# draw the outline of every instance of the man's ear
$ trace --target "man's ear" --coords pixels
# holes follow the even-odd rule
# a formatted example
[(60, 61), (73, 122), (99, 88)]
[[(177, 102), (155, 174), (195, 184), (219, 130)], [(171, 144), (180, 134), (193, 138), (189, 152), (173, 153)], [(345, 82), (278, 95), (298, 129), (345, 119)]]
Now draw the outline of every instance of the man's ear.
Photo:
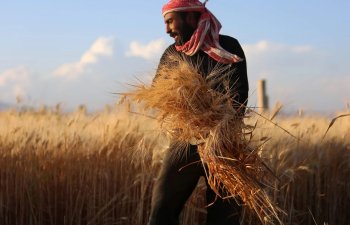
[(188, 12), (186, 16), (186, 20), (187, 24), (189, 24), (192, 28), (196, 29), (194, 28), (197, 28), (198, 24), (198, 20), (193, 12)]

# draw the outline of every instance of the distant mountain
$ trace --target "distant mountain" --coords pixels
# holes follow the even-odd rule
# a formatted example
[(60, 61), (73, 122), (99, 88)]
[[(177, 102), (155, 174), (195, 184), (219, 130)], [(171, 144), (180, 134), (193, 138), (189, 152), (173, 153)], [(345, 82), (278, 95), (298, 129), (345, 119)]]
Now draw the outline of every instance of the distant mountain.
[(4, 110), (10, 108), (14, 107), (13, 106), (13, 105), (8, 103), (0, 102), (0, 110)]

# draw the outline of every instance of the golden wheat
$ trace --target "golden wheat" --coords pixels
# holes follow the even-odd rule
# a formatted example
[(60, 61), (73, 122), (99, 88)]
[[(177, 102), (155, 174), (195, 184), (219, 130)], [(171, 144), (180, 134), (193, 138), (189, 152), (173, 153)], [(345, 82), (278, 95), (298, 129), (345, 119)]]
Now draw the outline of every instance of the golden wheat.
[[(243, 117), (240, 113), (241, 109), (234, 107), (237, 103), (233, 101), (236, 91), (229, 88), (229, 74), (222, 73), (226, 67), (214, 68), (206, 79), (198, 72), (200, 66), (193, 65), (190, 60), (177, 54), (172, 54), (168, 56), (171, 62), (162, 66), (158, 71), (157, 77), (150, 86), (141, 85), (135, 90), (125, 95), (135, 101), (143, 103), (145, 108), (158, 110), (156, 117), (161, 124), (164, 132), (169, 134), (171, 138), (178, 142), (184, 142), (191, 143), (193, 139), (203, 143), (197, 146), (202, 163), (207, 169), (206, 174), (210, 187), (222, 198), (238, 198), (253, 211), (263, 223), (270, 223), (275, 220), (280, 223), (279, 215), (281, 211), (270, 198), (265, 189), (272, 186), (268, 184), (274, 176), (266, 165), (260, 158), (257, 151), (250, 146), (244, 130)], [(226, 91), (215, 89), (221, 83)]]
[[(83, 110), (68, 114), (60, 113), (60, 110), (14, 111), (0, 112), (0, 224), (7, 225), (17, 224), (22, 225), (35, 224), (39, 225), (56, 224), (98, 224), (109, 225), (113, 224), (138, 225), (145, 224), (148, 218), (152, 185), (161, 161), (163, 150), (167, 147), (169, 139), (157, 134), (159, 126), (154, 119), (112, 108), (106, 111), (89, 115)], [(260, 147), (260, 154), (279, 177), (280, 181), (275, 183), (275, 192), (271, 193), (275, 202), (286, 210), (288, 216), (282, 218), (284, 224), (326, 224), (347, 225), (350, 220), (348, 210), (350, 206), (350, 123), (349, 116), (337, 120), (322, 140), (331, 120), (323, 117), (285, 117), (278, 115), (273, 121), (293, 134), (298, 140), (268, 121), (258, 117), (253, 117), (246, 120), (246, 124), (257, 125), (253, 137), (252, 144)], [(204, 196), (205, 188), (202, 183), (189, 201), (183, 213), (182, 225), (201, 224), (205, 218)], [(242, 225), (261, 223), (250, 214), (243, 214)], [(143, 151), (151, 154), (138, 155)], [(152, 157), (152, 152), (157, 153), (157, 157)]]
[(37, 112), (33, 111), (23, 112), (1, 112), (0, 121), (1, 126), (0, 131), (0, 224), (114, 224), (144, 224), (148, 210), (149, 196), (155, 171), (151, 170), (147, 163), (152, 161), (152, 155), (145, 157), (135, 154), (135, 149), (146, 148), (155, 150), (164, 148), (161, 139), (152, 134), (152, 127), (156, 127), (154, 121), (143, 119), (142, 123), (136, 123), (137, 118), (124, 112), (112, 113), (100, 113), (93, 115), (87, 115), (81, 110), (72, 114), (64, 114), (57, 112), (45, 112), (41, 110)]
[[(333, 126), (325, 136), (328, 127), (331, 121), (325, 117), (313, 115), (304, 117), (277, 117), (275, 121), (271, 122), (258, 116), (251, 118), (245, 122), (252, 125), (257, 123), (255, 131), (254, 141), (261, 146), (261, 154), (279, 178), (281, 182), (275, 184), (274, 201), (287, 211), (287, 215), (283, 218), (284, 224), (341, 224), (346, 225), (350, 221), (350, 217), (347, 211), (350, 206), (350, 181), (346, 178), (350, 173), (350, 118), (348, 117), (335, 122)], [(279, 127), (286, 129), (288, 133), (281, 129)]]

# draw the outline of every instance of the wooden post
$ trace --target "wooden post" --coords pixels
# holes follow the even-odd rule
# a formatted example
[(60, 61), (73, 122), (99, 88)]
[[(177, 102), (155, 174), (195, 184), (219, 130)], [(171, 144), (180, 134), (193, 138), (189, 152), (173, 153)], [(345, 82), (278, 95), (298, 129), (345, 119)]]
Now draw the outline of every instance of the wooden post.
[(258, 112), (261, 113), (265, 112), (269, 110), (269, 105), (268, 98), (266, 90), (266, 80), (262, 79), (264, 80), (259, 80), (257, 86), (257, 96)]

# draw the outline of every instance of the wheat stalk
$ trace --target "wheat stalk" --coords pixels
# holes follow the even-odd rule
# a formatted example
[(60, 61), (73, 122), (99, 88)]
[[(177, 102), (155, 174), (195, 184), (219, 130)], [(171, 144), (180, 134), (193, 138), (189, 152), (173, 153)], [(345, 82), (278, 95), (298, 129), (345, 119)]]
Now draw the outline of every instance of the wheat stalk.
[[(199, 66), (195, 66), (187, 57), (183, 57), (177, 54), (169, 54), (169, 63), (161, 66), (153, 83), (149, 86), (144, 84), (136, 85), (134, 90), (124, 94), (124, 100), (129, 97), (133, 101), (142, 102), (145, 109), (157, 109), (156, 117), (162, 125), (162, 130), (177, 141), (203, 143), (198, 145), (198, 150), (203, 164), (205, 165), (208, 181), (212, 189), (222, 198), (239, 196), (243, 203), (253, 210), (263, 223), (275, 221), (282, 224), (279, 215), (282, 211), (272, 202), (265, 189), (273, 186), (266, 183), (272, 180), (273, 175), (260, 158), (257, 150), (249, 148), (249, 141), (244, 132), (245, 127), (242, 121), (244, 115), (237, 112), (242, 111), (234, 106), (235, 90), (230, 90), (228, 81), (230, 74), (222, 74), (225, 68), (213, 68), (206, 79), (199, 72)], [(225, 91), (215, 89), (219, 83), (223, 84)]]

